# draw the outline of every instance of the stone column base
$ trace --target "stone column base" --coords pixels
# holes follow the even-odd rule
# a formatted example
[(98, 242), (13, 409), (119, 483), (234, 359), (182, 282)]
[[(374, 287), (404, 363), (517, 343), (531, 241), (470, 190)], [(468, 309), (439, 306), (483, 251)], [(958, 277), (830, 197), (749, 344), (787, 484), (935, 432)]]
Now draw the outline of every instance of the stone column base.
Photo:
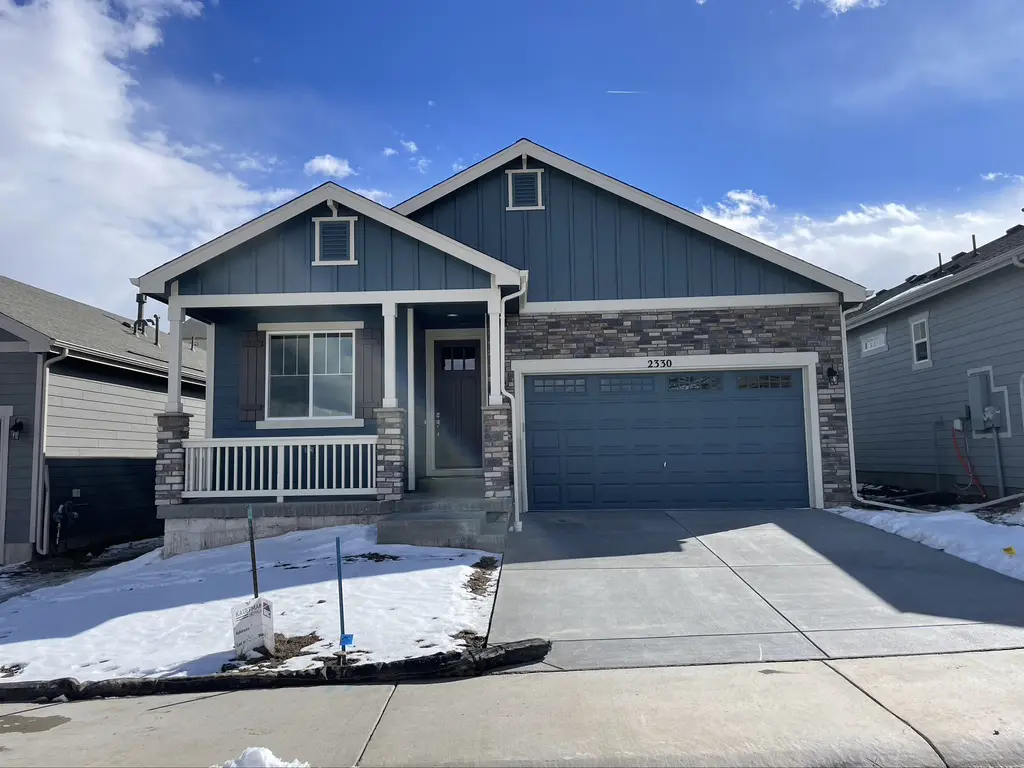
[(512, 455), (511, 410), (510, 405), (505, 404), (497, 406), (483, 406), (483, 463), (485, 486), (485, 498), (506, 498), (512, 495), (512, 478), (511, 467)]
[(189, 421), (192, 415), (185, 413), (156, 413), (158, 426), (157, 441), (155, 491), (155, 505), (170, 505), (181, 504), (185, 477), (185, 450), (181, 442), (189, 438)]
[(376, 467), (376, 484), (378, 500), (399, 500), (403, 498), (405, 488), (406, 424), (406, 410), (399, 408), (378, 408), (373, 411), (377, 424)]

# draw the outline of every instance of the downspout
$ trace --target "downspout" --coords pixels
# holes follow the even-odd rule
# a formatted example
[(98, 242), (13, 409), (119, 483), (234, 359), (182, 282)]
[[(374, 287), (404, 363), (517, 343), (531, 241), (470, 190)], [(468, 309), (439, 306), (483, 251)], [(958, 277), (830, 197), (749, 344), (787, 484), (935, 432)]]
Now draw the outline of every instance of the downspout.
[(53, 365), (67, 359), (70, 351), (65, 347), (57, 356), (44, 362), (42, 375), (40, 405), (37, 422), (40, 438), (36, 456), (38, 468), (37, 487), (37, 503), (34, 510), (36, 517), (35, 523), (36, 539), (35, 544), (36, 552), (42, 555), (49, 554), (50, 515), (42, 506), (44, 495), (42, 486), (45, 469), (46, 428), (47, 394), (49, 370)]
[(520, 453), (517, 446), (520, 423), (518, 413), (518, 406), (516, 398), (507, 388), (507, 379), (505, 369), (505, 323), (507, 303), (524, 295), (528, 287), (529, 273), (525, 270), (520, 270), (520, 289), (501, 299), (499, 314), (500, 346), (500, 362), (501, 366), (500, 385), (501, 394), (509, 400), (511, 408), (510, 419), (512, 446), (511, 465), (514, 490), (512, 497), (513, 505), (513, 522), (511, 529), (517, 532), (522, 532), (520, 495), (519, 490), (522, 486), (522, 476), (519, 471), (518, 460)]

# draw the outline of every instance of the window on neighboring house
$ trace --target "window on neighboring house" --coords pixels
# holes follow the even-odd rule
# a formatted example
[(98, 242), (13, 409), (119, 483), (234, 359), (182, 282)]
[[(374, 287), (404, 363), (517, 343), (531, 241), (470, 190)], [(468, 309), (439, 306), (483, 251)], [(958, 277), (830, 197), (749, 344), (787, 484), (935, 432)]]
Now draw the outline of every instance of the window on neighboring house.
[(930, 367), (932, 362), (930, 350), (930, 333), (927, 313), (910, 318), (909, 322), (910, 326), (912, 346), (912, 360), (914, 368)]
[(861, 345), (861, 357), (865, 357), (877, 353), (887, 351), (886, 328), (882, 329), (860, 337)]
[(508, 201), (507, 210), (543, 210), (542, 169), (516, 169), (506, 171), (508, 182)]
[(268, 334), (267, 395), (267, 415), (268, 419), (283, 418), (321, 418), (325, 417), (354, 418), (355, 385), (354, 332), (301, 332), (296, 333)]
[(357, 264), (355, 252), (355, 227), (356, 217), (318, 217), (313, 219), (315, 223), (315, 245), (314, 264), (324, 265)]

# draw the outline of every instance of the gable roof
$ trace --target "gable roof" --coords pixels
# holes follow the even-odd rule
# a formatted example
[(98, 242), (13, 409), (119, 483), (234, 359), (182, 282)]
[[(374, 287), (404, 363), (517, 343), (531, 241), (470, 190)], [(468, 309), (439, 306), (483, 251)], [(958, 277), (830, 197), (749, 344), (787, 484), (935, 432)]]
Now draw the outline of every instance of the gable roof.
[[(0, 275), (0, 326), (22, 338), (29, 337), (31, 351), (45, 352), (52, 346), (71, 349), (81, 357), (167, 374), (168, 366), (169, 335), (160, 333), (160, 345), (155, 344), (151, 329), (145, 337), (136, 336), (131, 329), (133, 321), (110, 312)], [(194, 380), (203, 380), (205, 367), (205, 352), (200, 349), (193, 350), (185, 346), (182, 352), (183, 371)], [(40, 341), (46, 342), (41, 349), (38, 345)]]
[(973, 250), (956, 254), (950, 261), (918, 275), (912, 275), (899, 285), (889, 289), (880, 290), (848, 318), (848, 328), (859, 326), (921, 302), (990, 273), (1024, 257), (1024, 225), (1017, 225), (1007, 230), (1006, 234)]
[(338, 202), (357, 213), (380, 222), (398, 231), (493, 275), (498, 285), (519, 285), (519, 271), (511, 266), (410, 219), (392, 210), (332, 182), (325, 183), (298, 197), (133, 280), (142, 292), (157, 295), (166, 295), (167, 282), (288, 220), (330, 200)]
[(419, 194), (395, 206), (393, 210), (407, 216), (525, 154), (546, 165), (580, 179), (679, 223), (829, 287), (840, 293), (845, 301), (862, 301), (868, 296), (864, 287), (805, 261), (753, 239), (554, 152), (527, 139), (523, 139)]

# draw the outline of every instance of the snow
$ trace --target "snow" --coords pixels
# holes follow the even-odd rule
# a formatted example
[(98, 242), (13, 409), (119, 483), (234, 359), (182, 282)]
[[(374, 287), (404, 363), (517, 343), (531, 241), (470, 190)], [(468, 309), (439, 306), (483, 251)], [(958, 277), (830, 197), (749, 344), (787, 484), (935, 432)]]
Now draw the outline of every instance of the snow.
[(297, 760), (285, 761), (275, 756), (269, 749), (261, 747), (249, 747), (236, 759), (230, 760), (224, 763), (221, 768), (309, 768), (309, 763)]
[[(920, 543), (1017, 579), (1024, 580), (1024, 526), (1003, 524), (987, 522), (968, 512), (948, 510), (931, 513), (907, 513), (885, 510), (869, 510), (840, 507), (829, 511)], [(1012, 515), (1022, 515), (1019, 510)]]
[[(77, 580), (16, 597), (0, 605), (0, 666), (26, 665), (12, 680), (50, 679), (67, 676), (81, 680), (214, 674), (233, 657), (232, 609), (253, 597), (248, 543), (163, 559), (159, 550)], [(487, 597), (473, 595), (465, 585), (483, 551), (391, 545), (377, 546), (374, 526), (344, 526), (335, 528), (296, 532), (256, 542), (261, 595), (273, 602), (275, 632), (290, 636), (317, 633), (322, 639), (285, 664), (292, 669), (321, 665), (314, 655), (331, 656), (340, 638), (336, 579), (335, 536), (341, 536), (343, 556), (356, 558), (343, 564), (346, 632), (354, 634), (356, 663), (376, 663), (461, 648), (463, 643), (452, 636), (465, 629), (486, 636), (498, 570), (494, 571)], [(395, 558), (377, 562), (357, 557), (370, 552)]]

